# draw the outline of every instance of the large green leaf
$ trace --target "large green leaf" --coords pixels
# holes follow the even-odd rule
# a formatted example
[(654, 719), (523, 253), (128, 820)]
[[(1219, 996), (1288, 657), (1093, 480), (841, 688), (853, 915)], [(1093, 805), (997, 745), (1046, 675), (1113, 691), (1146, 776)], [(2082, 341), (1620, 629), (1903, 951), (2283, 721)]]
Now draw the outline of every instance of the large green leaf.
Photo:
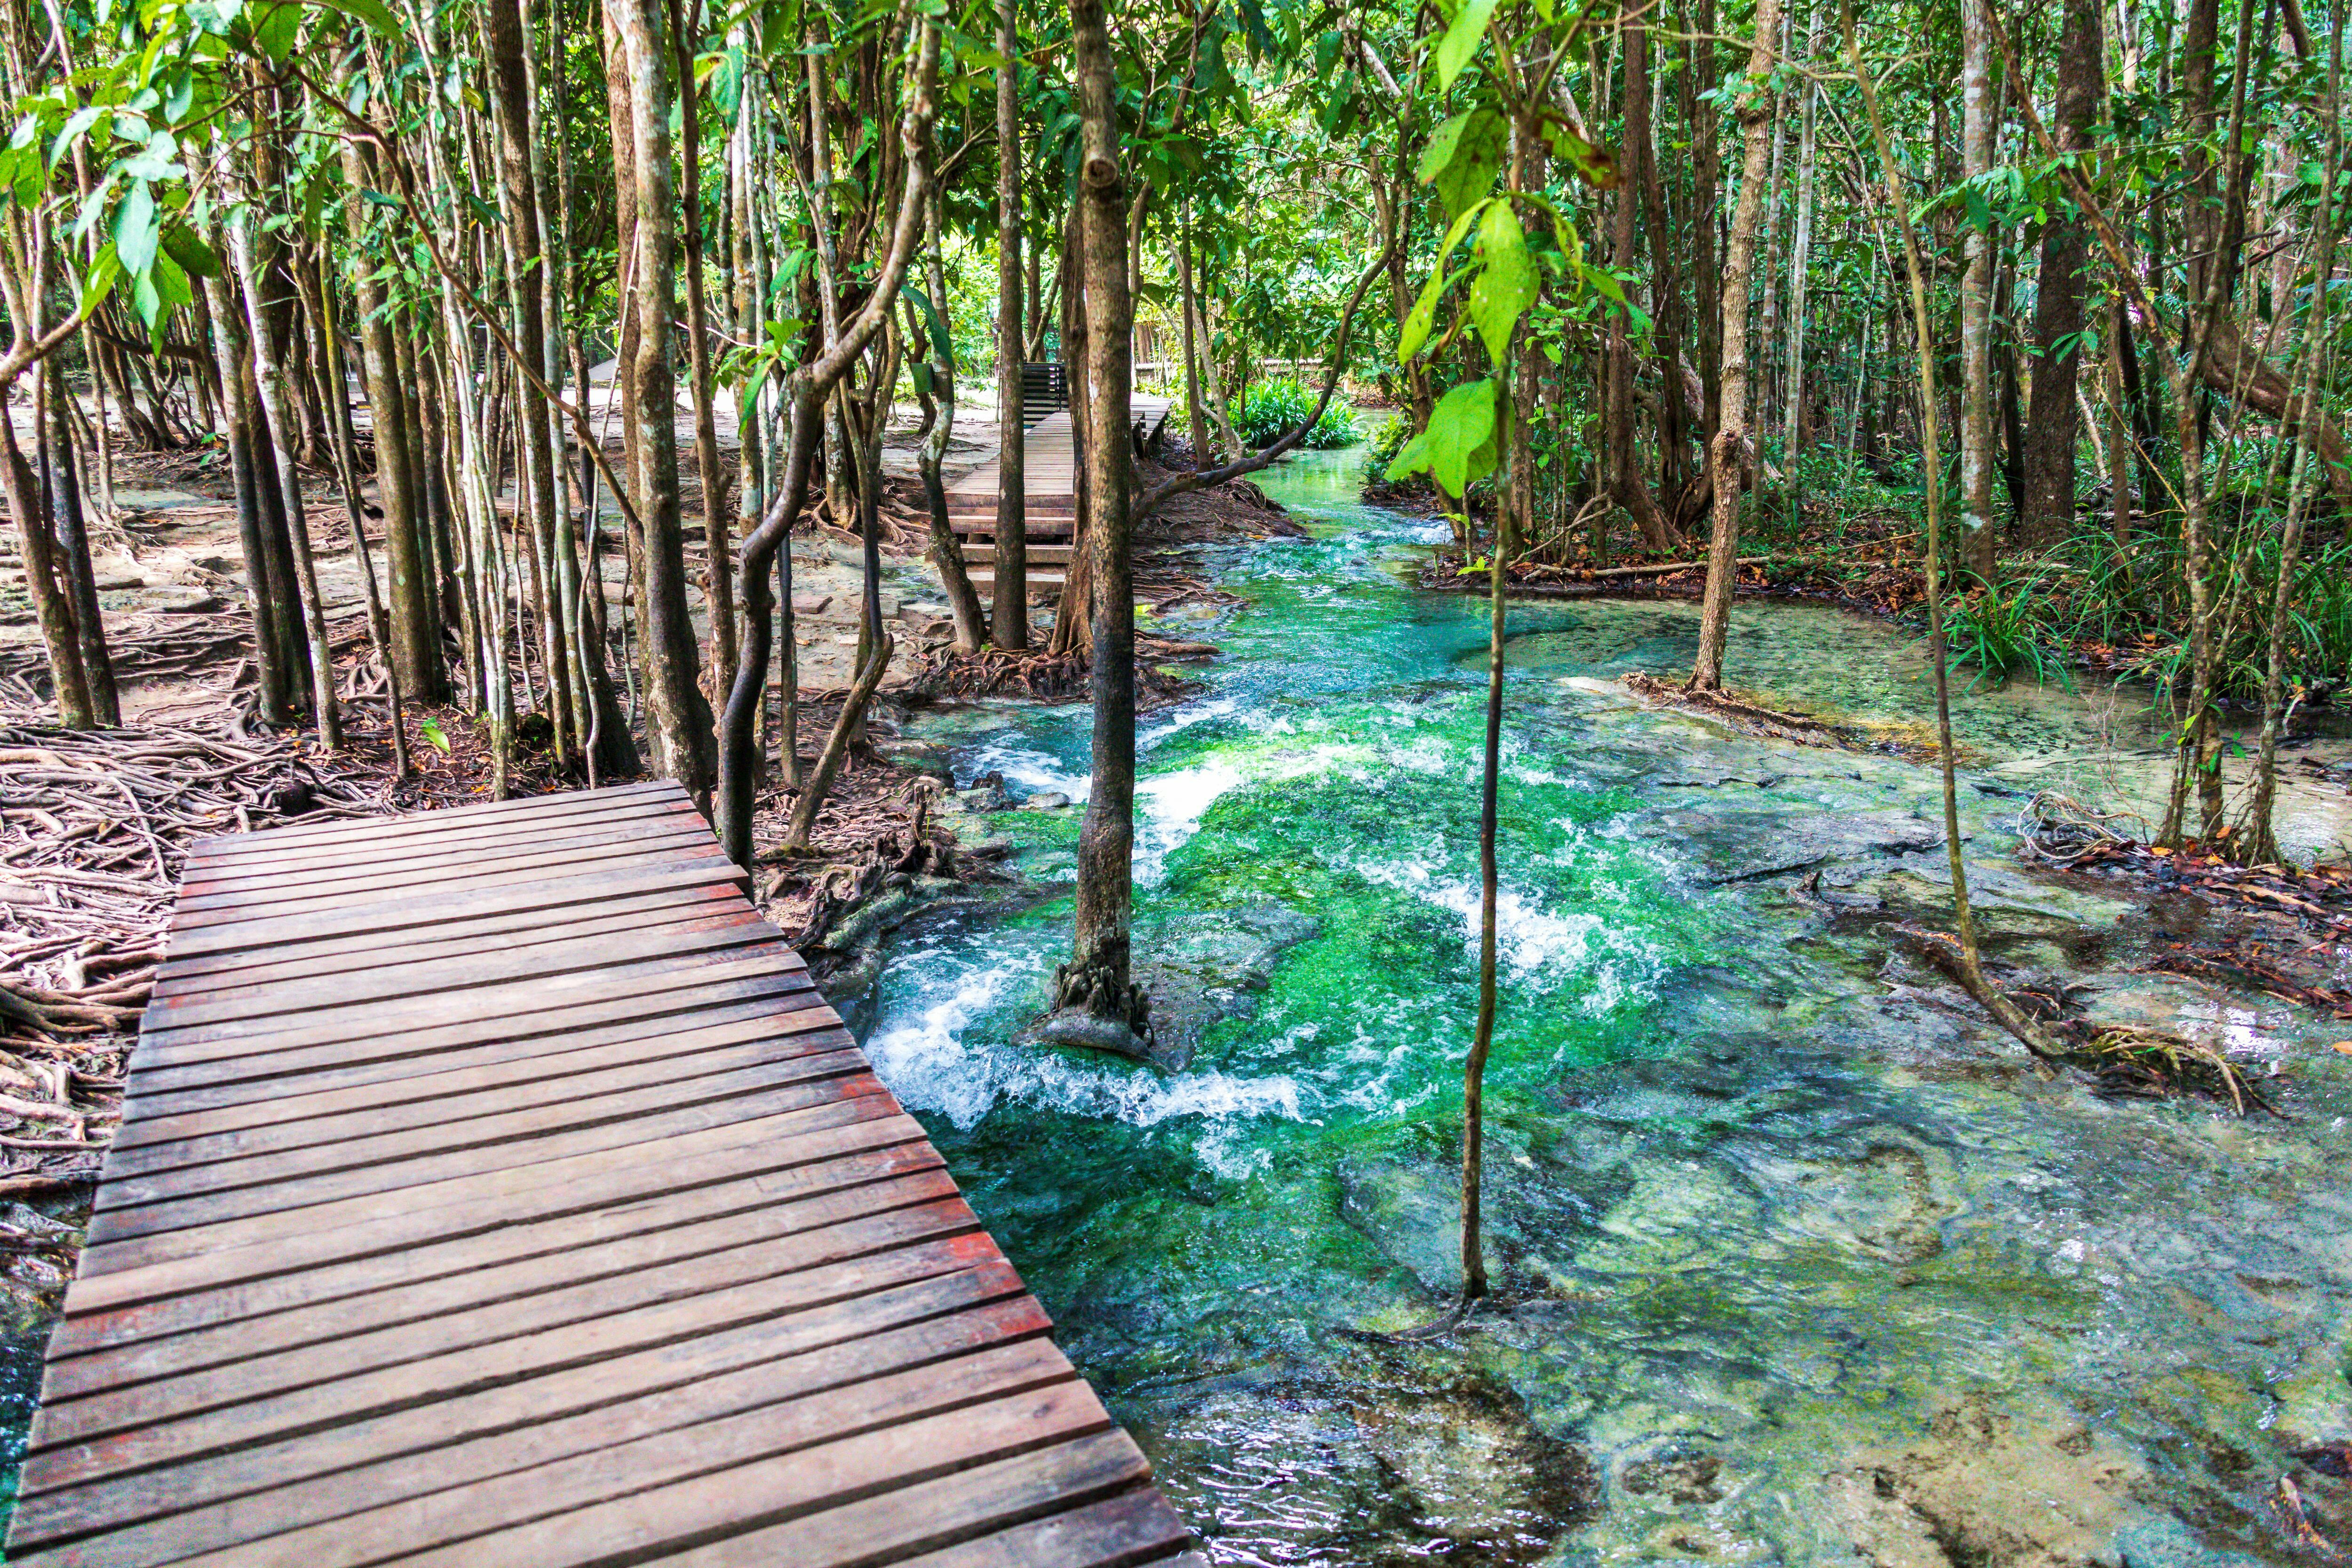
[(1489, 204), (1479, 229), (1478, 252), (1483, 264), (1470, 289), (1469, 310), (1491, 357), (1499, 364), (1506, 359), (1512, 334), (1521, 315), (1537, 299), (1538, 279), (1518, 220), (1507, 198)]
[(1451, 279), (1446, 269), (1453, 253), (1467, 231), (1478, 209), (1474, 207), (1457, 216), (1434, 258), (1431, 276), (1400, 330), (1398, 363), (1408, 363), (1420, 350), (1433, 329), (1436, 308)]
[(220, 259), (205, 241), (184, 225), (174, 223), (164, 228), (161, 241), (162, 249), (186, 273), (196, 278), (211, 278), (220, 271)]
[(1487, 24), (1497, 6), (1499, 0), (1465, 0), (1459, 12), (1455, 14), (1434, 54), (1441, 90), (1447, 89), (1477, 51)]
[(1433, 479), (1447, 495), (1460, 499), (1470, 482), (1491, 471), (1496, 414), (1494, 380), (1487, 378), (1456, 386), (1441, 398), (1433, 412), (1426, 434), (1426, 450)]
[(110, 232), (123, 270), (136, 278), (147, 272), (156, 253), (160, 238), (159, 215), (150, 187), (144, 181), (132, 182), (115, 212)]
[[(1449, 216), (1458, 216), (1486, 197), (1503, 163), (1507, 148), (1507, 127), (1502, 116), (1488, 108), (1472, 111), (1458, 132), (1446, 162), (1433, 174), (1423, 175), (1433, 182)], [(1430, 164), (1425, 158), (1423, 167), (1425, 172)]]

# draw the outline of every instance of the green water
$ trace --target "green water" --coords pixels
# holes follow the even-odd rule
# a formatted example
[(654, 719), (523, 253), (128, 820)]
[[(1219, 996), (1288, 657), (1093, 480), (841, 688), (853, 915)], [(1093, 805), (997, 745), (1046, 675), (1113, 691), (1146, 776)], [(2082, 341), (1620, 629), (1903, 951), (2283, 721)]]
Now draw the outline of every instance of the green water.
[[(2293, 1121), (2232, 1122), (2199, 1107), (2114, 1104), (2035, 1077), (1890, 940), (1887, 915), (1933, 919), (1944, 897), (1935, 775), (1892, 754), (1792, 751), (1632, 703), (1611, 677), (1688, 667), (1696, 617), (1685, 605), (1586, 602), (1514, 607), (1503, 799), (1503, 1001), (1488, 1091), (1493, 1310), (1444, 1344), (1402, 1349), (1346, 1335), (1428, 1319), (1453, 1289), (1460, 1063), (1475, 1004), (1475, 776), (1486, 637), (1483, 605), (1408, 585), (1428, 524), (1355, 505), (1349, 454), (1294, 464), (1268, 487), (1314, 533), (1220, 558), (1221, 582), (1247, 601), (1208, 628), (1225, 651), (1204, 696), (1142, 723), (1137, 950), (1191, 1065), (1171, 1073), (1017, 1043), (1066, 948), (1076, 812), (998, 814), (1041, 895), (901, 931), (879, 984), (867, 1048), (1059, 1323), (1058, 1339), (1153, 1457), (1164, 1487), (1222, 1563), (2287, 1562), (2273, 1493), (2295, 1448), (2352, 1436), (2352, 1202), (2345, 1184), (2352, 1059), (2325, 1049), (2329, 1030), (2279, 1007), (2126, 971), (2152, 937), (2135, 905), (2018, 870), (2007, 828), (2031, 787), (2127, 792), (2157, 743), (2128, 703), (2029, 690), (1979, 693), (1963, 703), (1969, 845), (1995, 954), (2029, 971), (2103, 970), (2094, 1009), (2200, 1032), (2267, 1074)], [(1924, 666), (1901, 632), (1822, 608), (1743, 605), (1731, 658), (1739, 683), (1892, 724), (1925, 717)], [(1003, 704), (927, 717), (919, 733), (951, 745), (960, 779), (999, 771), (1014, 792), (1084, 793), (1086, 712)], [(1860, 915), (1791, 898), (1812, 869), (1824, 898)]]

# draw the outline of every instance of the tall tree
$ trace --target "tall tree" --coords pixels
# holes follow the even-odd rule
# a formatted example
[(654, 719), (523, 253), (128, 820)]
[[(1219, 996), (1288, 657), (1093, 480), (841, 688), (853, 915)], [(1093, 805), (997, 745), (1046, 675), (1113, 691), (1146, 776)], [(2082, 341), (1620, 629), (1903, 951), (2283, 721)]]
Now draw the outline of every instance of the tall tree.
[(996, 87), (998, 264), (997, 365), (999, 452), (999, 491), (993, 545), (991, 631), (996, 647), (1019, 651), (1028, 647), (1025, 493), (1025, 434), (1023, 413), (1024, 349), (1022, 328), (1024, 310), (1021, 121), (1019, 86), (1018, 0), (997, 0), (999, 67)]
[(1745, 141), (1742, 175), (1726, 251), (1722, 289), (1720, 412), (1708, 453), (1714, 530), (1709, 547), (1698, 648), (1688, 688), (1704, 691), (1720, 690), (1733, 591), (1736, 584), (1744, 449), (1748, 440), (1750, 378), (1748, 307), (1779, 101), (1770, 83), (1781, 19), (1780, 0), (1758, 0), (1755, 35), (1738, 110)]
[[(2021, 530), (2027, 548), (2042, 551), (2059, 542), (2073, 521), (2074, 510), (2078, 379), (2085, 317), (2084, 305), (2088, 249), (2081, 218), (2060, 204), (2045, 225), (2041, 242), (2034, 316), (2035, 355), (2022, 457), (2024, 478)], [(2054, 132), (2063, 153), (2080, 155), (2092, 148), (2104, 85), (2104, 47), (2101, 0), (2064, 0), (2057, 60)]]
[(1070, 11), (1080, 120), (1076, 201), (1080, 210), (1080, 269), (1086, 331), (1087, 443), (1079, 458), (1086, 468), (1081, 532), (1092, 568), (1091, 692), (1094, 708), (1089, 797), (1079, 837), (1074, 956), (1055, 972), (1055, 1007), (1149, 1038), (1149, 998), (1130, 975), (1135, 741), (1134, 615), (1129, 500), (1132, 459), (1129, 441), (1132, 322), (1126, 219), (1127, 194), (1118, 121), (1118, 89), (1103, 0), (1072, 0)]
[[(1968, 220), (1963, 242), (1964, 268), (1960, 282), (1959, 325), (1961, 415), (1959, 477), (1962, 531), (1959, 545), (1962, 557), (1980, 581), (1990, 584), (1994, 577), (1996, 533), (1993, 510), (1992, 353), (1994, 241), (1984, 224)], [(1991, 173), (1995, 132), (1990, 44), (1986, 11), (1991, 0), (1961, 0), (1963, 129), (1961, 147), (1963, 180), (1979, 183)]]

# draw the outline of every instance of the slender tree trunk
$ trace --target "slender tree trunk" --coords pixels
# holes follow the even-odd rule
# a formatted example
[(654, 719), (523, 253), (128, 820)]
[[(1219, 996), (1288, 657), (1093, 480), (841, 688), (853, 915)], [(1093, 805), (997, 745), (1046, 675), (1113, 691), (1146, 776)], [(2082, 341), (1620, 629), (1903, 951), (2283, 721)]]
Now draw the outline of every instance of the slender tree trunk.
[(1720, 690), (1733, 590), (1736, 584), (1743, 448), (1748, 437), (1749, 362), (1747, 308), (1779, 100), (1769, 85), (1780, 24), (1780, 0), (1758, 0), (1755, 39), (1748, 67), (1748, 83), (1738, 109), (1745, 137), (1743, 171), (1723, 271), (1721, 332), (1722, 356), (1720, 420), (1709, 448), (1714, 523), (1703, 602), (1699, 647), (1688, 687), (1695, 690)]
[[(4, 385), (0, 385), (0, 482), (5, 482), (8, 504), (17, 524), (27, 586), (43, 637), (62, 727), (74, 730), (94, 729), (98, 722), (73, 616), (70, 590), (58, 558), (54, 537), (37, 478), (20, 449)], [(34, 424), (37, 430), (42, 420), (36, 402)]]
[[(1991, 345), (1994, 248), (1991, 237), (1971, 225), (1965, 237), (1959, 309), (1961, 404), (1960, 474), (1962, 534), (1959, 543), (1963, 560), (1980, 581), (1989, 584), (1994, 580), (1996, 531), (1993, 513)], [(1984, 11), (1991, 0), (1961, 0), (1963, 125), (1962, 177), (1974, 180), (1990, 172), (1996, 121), (1991, 79), (1991, 46)]]
[[(687, 305), (696, 455), (705, 525), (707, 603), (711, 625), (711, 679), (716, 686), (736, 667), (738, 641), (733, 587), (732, 547), (723, 471), (715, 427), (713, 370), (704, 270), (700, 168), (699, 102), (693, 79), (695, 41), (684, 27), (678, 0), (668, 0), (677, 64), (684, 186), (685, 246), (688, 266)], [(688, 0), (684, 19), (699, 17), (700, 0)]]
[(648, 723), (657, 769), (707, 805), (713, 784), (715, 762), (711, 711), (697, 680), (698, 652), (688, 603), (679, 499), (669, 312), (675, 295), (675, 204), (672, 200), (668, 53), (663, 47), (663, 0), (612, 0), (628, 82), (637, 235), (634, 307), (636, 335), (634, 356), (623, 368), (632, 393), (636, 430), (633, 486), (643, 534), (641, 619)]
[(299, 484), (297, 407), (284, 387), (269, 311), (260, 293), (266, 271), (257, 263), (247, 232), (247, 219), (240, 217), (231, 222), (229, 235), (234, 264), (244, 289), (250, 344), (263, 425), (276, 472), (278, 500), (293, 554), (293, 575), (299, 590), (308, 639), (315, 722), (321, 745), (331, 752), (341, 745), (331, 653)]
[(1094, 714), (1090, 793), (1079, 839), (1075, 952), (1056, 973), (1055, 1004), (1149, 1036), (1148, 997), (1130, 977), (1131, 854), (1135, 756), (1134, 623), (1129, 529), (1131, 327), (1125, 221), (1126, 195), (1117, 126), (1117, 83), (1103, 0), (1072, 0), (1071, 12), (1081, 119), (1077, 202), (1086, 213), (1081, 229), (1089, 438), (1085, 452), (1087, 491), (1083, 530), (1094, 569), (1091, 680)]
[[(2042, 235), (2034, 315), (2035, 360), (2025, 432), (2022, 531), (2026, 548), (2044, 551), (2061, 541), (2074, 521), (2077, 426), (2074, 396), (2082, 356), (2079, 341), (2084, 326), (2083, 275), (2088, 257), (2081, 219), (2061, 208), (2053, 211)], [(2100, 0), (2065, 0), (2059, 38), (2055, 131), (2063, 148), (2079, 152), (2090, 148), (2103, 91), (2104, 50)]]
[(944, 316), (947, 288), (944, 262), (942, 195), (936, 187), (930, 192), (927, 219), (926, 257), (929, 297), (940, 314), (938, 330), (929, 332), (929, 374), (935, 407), (919, 455), (919, 467), (929, 509), (930, 554), (949, 599), (959, 652), (976, 653), (987, 637), (984, 612), (970, 577), (961, 544), (953, 531), (941, 472), (957, 411), (956, 365)]
[[(1817, 159), (1818, 89), (1809, 80), (1797, 88), (1802, 103), (1798, 149), (1796, 207), (1789, 271), (1782, 454), (1789, 524), (1792, 531), (1802, 524), (1801, 447), (1805, 425), (1804, 340)], [(1819, 55), (1815, 8), (1808, 4), (1805, 48), (1809, 58)]]
[(1025, 433), (1023, 418), (1023, 220), (1020, 179), (1021, 127), (1018, 93), (1017, 0), (998, 0), (998, 48), (1004, 60), (998, 68), (996, 110), (998, 146), (997, 193), (999, 292), (997, 360), (999, 481), (991, 611), (992, 641), (999, 648), (1018, 651), (1029, 647), (1025, 504)]
[(98, 727), (113, 727), (121, 723), (121, 709), (96, 583), (61, 367), (54, 357), (38, 366), (38, 385), (46, 392), (48, 407), (46, 468), (53, 477), (56, 563), (69, 592), (76, 636), (94, 721)]

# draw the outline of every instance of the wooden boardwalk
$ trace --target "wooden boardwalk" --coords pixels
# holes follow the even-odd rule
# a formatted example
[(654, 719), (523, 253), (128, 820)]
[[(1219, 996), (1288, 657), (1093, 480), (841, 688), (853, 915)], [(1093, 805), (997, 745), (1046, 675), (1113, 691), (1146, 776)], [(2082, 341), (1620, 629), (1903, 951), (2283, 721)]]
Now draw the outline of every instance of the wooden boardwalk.
[[(1076, 509), (1074, 433), (1069, 413), (1059, 410), (1026, 431), (1024, 466), (1027, 579), (1033, 590), (1060, 591), (1071, 556)], [(992, 458), (957, 480), (947, 491), (951, 527), (965, 539), (965, 555), (975, 585), (984, 596), (992, 593), (1000, 470), (997, 459)], [(1172, 406), (1168, 401), (1136, 393), (1130, 405), (1139, 432), (1147, 441), (1159, 436)]]
[(742, 898), (738, 873), (677, 786), (665, 783), (209, 840), (193, 851), (81, 1261), (53, 1341), (8, 1543), (9, 1561), (47, 1565), (669, 1564), (1006, 1568), (1194, 1560), (1141, 1455), (1047, 1336), (1048, 1321), (790, 951)]

